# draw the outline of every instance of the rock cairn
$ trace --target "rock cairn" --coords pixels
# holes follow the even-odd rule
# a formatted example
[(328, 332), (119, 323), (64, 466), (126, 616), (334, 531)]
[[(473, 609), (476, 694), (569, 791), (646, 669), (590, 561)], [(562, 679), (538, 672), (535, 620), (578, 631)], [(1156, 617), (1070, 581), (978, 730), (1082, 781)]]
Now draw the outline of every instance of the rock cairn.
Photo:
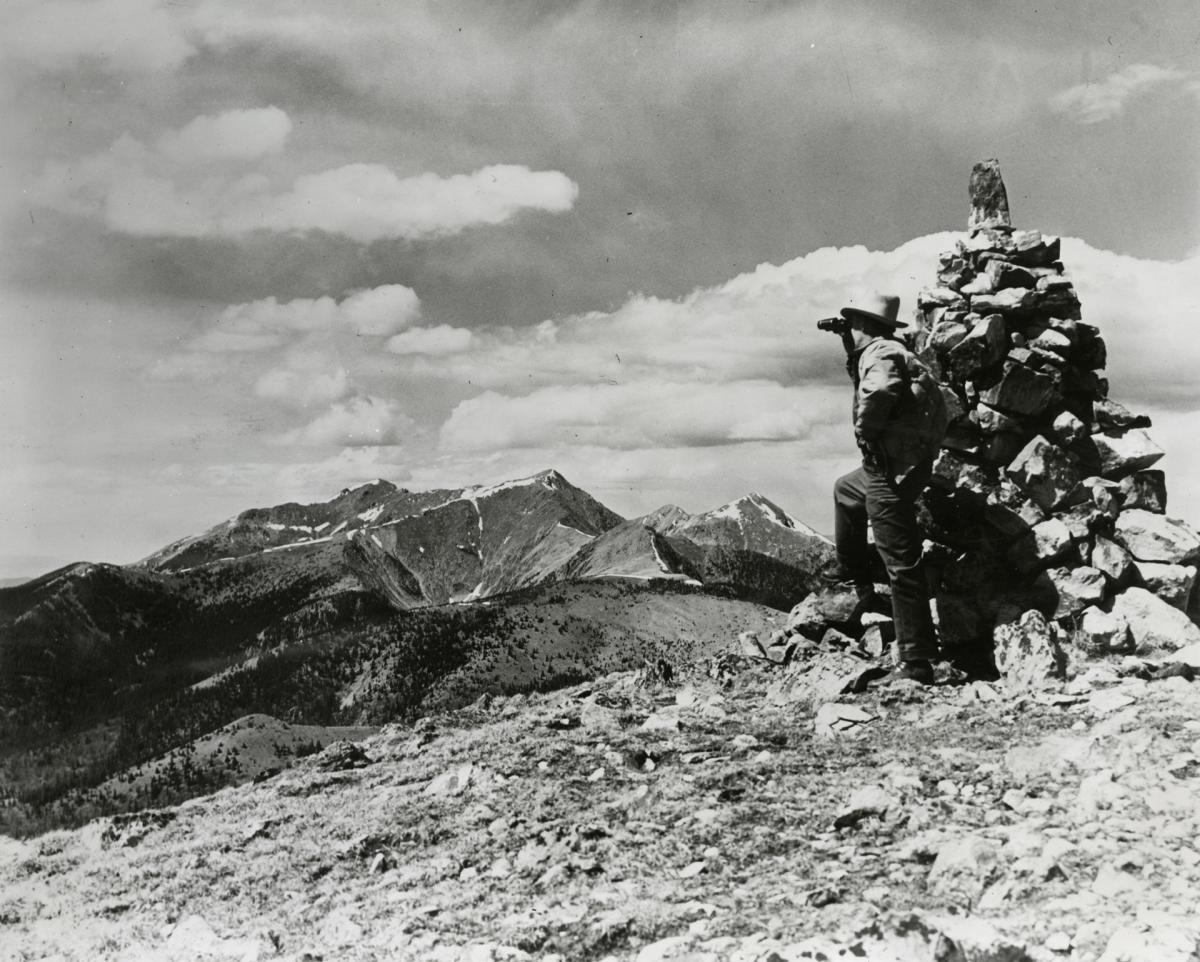
[[(1097, 327), (1083, 321), (1080, 301), (1060, 258), (1060, 239), (1013, 227), (998, 163), (990, 159), (975, 166), (970, 180), (971, 208), (966, 235), (940, 257), (935, 285), (921, 292), (906, 342), (938, 377), (952, 420), (921, 515), (942, 648), (973, 661), (989, 659), (994, 641), (997, 667), (1003, 672), (1017, 659), (1027, 674), (1031, 658), (1040, 660), (1047, 675), (1063, 671), (1062, 644), (1088, 654), (1169, 650), (1200, 641), (1200, 633), (1191, 620), (1200, 538), (1187, 524), (1168, 518), (1165, 474), (1153, 467), (1164, 454), (1147, 433), (1150, 421), (1108, 398), (1105, 343)], [(807, 598), (794, 612), (787, 631), (816, 640), (833, 627), (851, 642), (868, 632), (849, 619), (853, 605), (828, 593)]]

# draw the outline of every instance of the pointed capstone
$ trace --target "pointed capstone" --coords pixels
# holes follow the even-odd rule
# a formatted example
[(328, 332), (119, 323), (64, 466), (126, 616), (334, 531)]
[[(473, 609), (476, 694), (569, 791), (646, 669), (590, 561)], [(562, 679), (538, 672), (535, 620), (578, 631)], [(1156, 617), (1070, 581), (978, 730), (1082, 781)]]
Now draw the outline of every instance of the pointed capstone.
[(968, 231), (974, 231), (984, 229), (1008, 229), (1012, 227), (1006, 191), (997, 159), (988, 159), (975, 165), (971, 174), (969, 186), (972, 207), (968, 222)]

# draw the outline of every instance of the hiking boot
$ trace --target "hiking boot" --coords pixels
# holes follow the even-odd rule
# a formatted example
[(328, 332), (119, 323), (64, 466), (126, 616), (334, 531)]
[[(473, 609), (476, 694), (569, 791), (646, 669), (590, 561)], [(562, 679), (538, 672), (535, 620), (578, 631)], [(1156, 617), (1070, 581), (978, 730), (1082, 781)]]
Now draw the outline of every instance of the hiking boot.
[(874, 589), (873, 581), (862, 581), (862, 574), (854, 572), (839, 562), (828, 563), (817, 573), (813, 587), (813, 591), (822, 591), (855, 592), (860, 595), (872, 593)]
[(933, 686), (936, 681), (934, 669), (930, 661), (921, 659), (901, 662), (892, 677), (897, 680), (902, 679), (910, 680), (924, 686)]

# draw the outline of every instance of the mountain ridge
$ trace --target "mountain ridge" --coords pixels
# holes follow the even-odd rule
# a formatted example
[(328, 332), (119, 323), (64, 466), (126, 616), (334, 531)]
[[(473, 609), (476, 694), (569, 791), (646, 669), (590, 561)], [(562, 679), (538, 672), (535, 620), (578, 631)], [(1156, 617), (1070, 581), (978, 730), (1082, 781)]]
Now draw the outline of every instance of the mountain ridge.
[[(78, 562), (0, 592), (0, 782), (10, 781), (18, 799), (52, 799), (155, 758), (241, 714), (282, 712), (287, 722), (333, 724), (389, 721), (441, 691), (452, 702), (489, 692), (552, 685), (589, 676), (600, 665), (629, 667), (685, 634), (708, 645), (737, 633), (738, 622), (761, 624), (767, 608), (784, 611), (805, 594), (831, 557), (830, 545), (760, 496), (748, 496), (694, 517), (675, 507), (627, 521), (553, 469), (499, 483), (413, 493), (384, 480), (344, 489), (330, 501), (251, 508), (127, 566)], [(676, 593), (686, 593), (705, 618), (684, 628), (682, 610), (663, 621), (654, 611), (676, 610)], [(358, 716), (337, 707), (352, 688), (370, 694)], [(700, 595), (742, 605), (738, 619)], [(627, 622), (636, 609), (646, 616), (642, 629)]]

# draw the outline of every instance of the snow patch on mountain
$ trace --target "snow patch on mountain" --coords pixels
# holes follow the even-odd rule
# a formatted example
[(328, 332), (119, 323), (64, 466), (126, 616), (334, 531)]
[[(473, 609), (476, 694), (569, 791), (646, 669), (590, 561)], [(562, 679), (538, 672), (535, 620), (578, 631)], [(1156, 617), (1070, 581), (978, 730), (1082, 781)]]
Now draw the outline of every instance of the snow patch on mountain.
[(281, 545), (264, 548), (262, 554), (277, 552), (297, 548), (311, 546), (317, 544), (330, 542), (332, 539), (330, 535), (325, 537), (306, 539)]
[(778, 526), (801, 534), (819, 538), (831, 544), (829, 539), (810, 526), (799, 521), (758, 492), (751, 492), (713, 511), (696, 517), (697, 520), (730, 520), (742, 525), (753, 517), (758, 517)]
[(820, 537), (824, 537), (811, 527), (799, 521), (775, 504), (756, 492), (752, 492), (742, 500), (754, 505), (769, 520), (783, 527), (795, 530), (801, 533)]
[(529, 477), (480, 486), (475, 486), (464, 490), (463, 496), (473, 498), (485, 498), (503, 491), (539, 485), (551, 490), (556, 490), (567, 481), (554, 468)]
[(298, 531), (313, 535), (317, 529), (309, 525), (284, 524), (272, 522), (264, 522), (263, 526), (270, 530), (277, 532), (290, 531)]
[(674, 572), (662, 556), (660, 552), (656, 538), (651, 534), (650, 542), (654, 558), (660, 568), (664, 573), (673, 574)]

